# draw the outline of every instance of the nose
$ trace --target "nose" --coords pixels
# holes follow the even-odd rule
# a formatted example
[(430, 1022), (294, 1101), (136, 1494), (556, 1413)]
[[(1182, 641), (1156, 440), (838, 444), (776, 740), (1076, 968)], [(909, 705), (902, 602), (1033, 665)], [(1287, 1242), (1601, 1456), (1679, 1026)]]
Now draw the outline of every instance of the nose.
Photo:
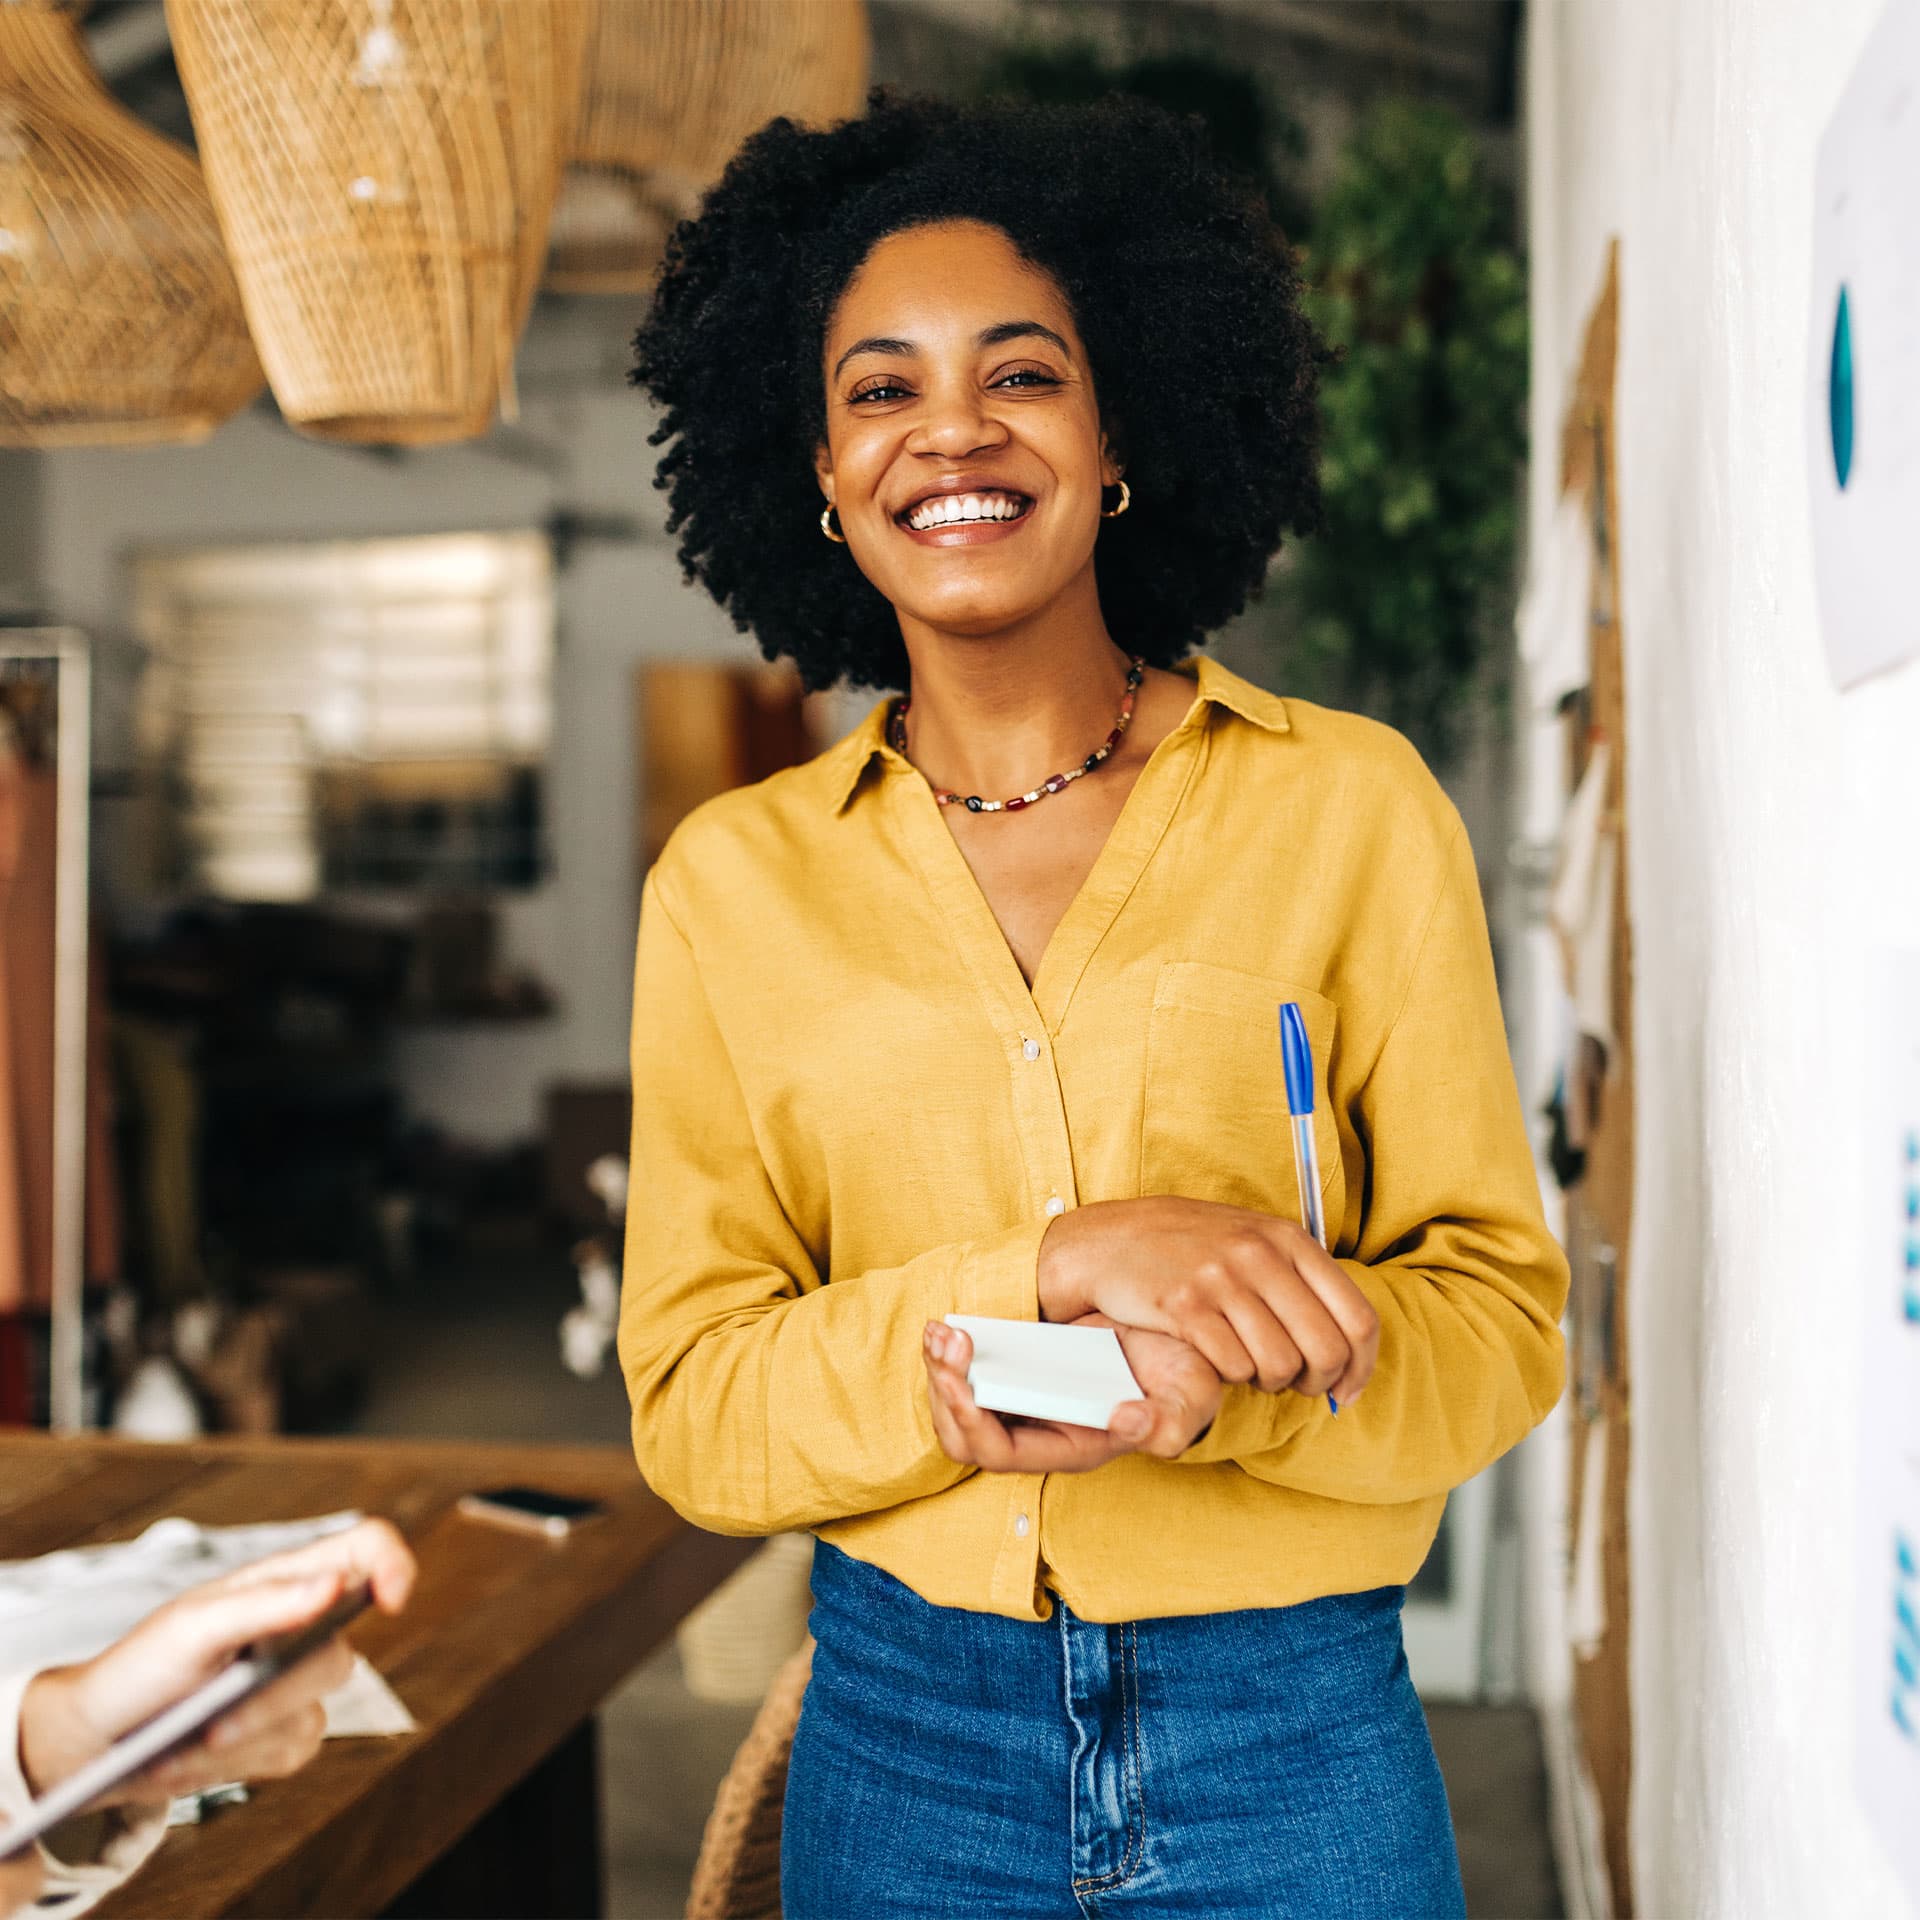
[(910, 451), (925, 451), (951, 460), (1005, 444), (1007, 429), (995, 417), (986, 399), (970, 381), (941, 383), (929, 393), (909, 445)]

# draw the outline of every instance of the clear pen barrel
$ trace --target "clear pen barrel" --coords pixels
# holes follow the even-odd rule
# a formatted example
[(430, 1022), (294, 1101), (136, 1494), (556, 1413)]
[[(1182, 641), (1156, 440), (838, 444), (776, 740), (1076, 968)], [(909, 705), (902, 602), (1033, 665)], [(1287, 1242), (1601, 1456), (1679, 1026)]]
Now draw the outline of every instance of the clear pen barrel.
[(1293, 1116), (1292, 1127), (1295, 1167), (1301, 1202), (1301, 1221), (1307, 1231), (1324, 1247), (1327, 1242), (1321, 1199), (1321, 1187), (1312, 1114)]

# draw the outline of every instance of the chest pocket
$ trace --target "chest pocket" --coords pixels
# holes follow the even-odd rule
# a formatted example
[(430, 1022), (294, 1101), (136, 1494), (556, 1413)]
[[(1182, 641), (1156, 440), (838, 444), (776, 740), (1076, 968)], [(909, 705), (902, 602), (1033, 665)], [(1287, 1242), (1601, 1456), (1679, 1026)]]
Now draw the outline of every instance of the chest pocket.
[(1327, 1078), (1338, 1023), (1335, 1003), (1308, 989), (1276, 979), (1197, 962), (1171, 962), (1161, 967), (1149, 1018), (1138, 1192), (1167, 1193), (1253, 1208), (1297, 1221), (1302, 1220), (1279, 1035), (1278, 1006), (1285, 999), (1299, 1002), (1312, 1048), (1315, 1092), (1314, 1130), (1327, 1232), (1338, 1249), (1345, 1215), (1346, 1179)]

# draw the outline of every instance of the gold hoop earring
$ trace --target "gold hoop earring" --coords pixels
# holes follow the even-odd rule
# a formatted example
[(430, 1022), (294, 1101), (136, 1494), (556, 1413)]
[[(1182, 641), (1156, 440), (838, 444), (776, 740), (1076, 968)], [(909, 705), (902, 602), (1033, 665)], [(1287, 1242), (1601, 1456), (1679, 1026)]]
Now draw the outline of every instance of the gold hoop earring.
[(1110, 511), (1102, 509), (1099, 515), (1103, 518), (1115, 518), (1126, 512), (1130, 504), (1130, 490), (1126, 481), (1122, 479), (1117, 482), (1120, 490), (1120, 498), (1115, 508)]
[(839, 544), (846, 544), (845, 535), (835, 532), (829, 522), (834, 510), (834, 504), (830, 501), (820, 516), (820, 528), (827, 538)]

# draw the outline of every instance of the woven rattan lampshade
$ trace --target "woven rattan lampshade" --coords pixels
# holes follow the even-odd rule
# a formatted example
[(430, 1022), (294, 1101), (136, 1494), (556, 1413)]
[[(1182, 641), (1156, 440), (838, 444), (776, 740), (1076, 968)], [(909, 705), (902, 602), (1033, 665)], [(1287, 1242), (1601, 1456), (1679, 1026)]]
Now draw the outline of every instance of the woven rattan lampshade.
[(554, 198), (577, 117), (590, 0), (167, 0), (167, 15), (208, 179), (261, 356), (283, 414), (304, 432), (328, 439), (419, 444), (484, 433), (500, 400), (512, 414), (512, 354), (537, 286)]
[(200, 440), (257, 393), (263, 381), (205, 184), (191, 154), (134, 118), (107, 93), (88, 59), (76, 15), (44, 0), (0, 0), (0, 445), (39, 447)]
[(871, 44), (863, 0), (599, 0), (588, 61), (584, 105), (553, 229), (546, 284), (559, 292), (640, 293), (650, 289), (674, 222), (690, 214), (743, 139), (777, 113), (819, 125), (859, 111), (866, 90)]

